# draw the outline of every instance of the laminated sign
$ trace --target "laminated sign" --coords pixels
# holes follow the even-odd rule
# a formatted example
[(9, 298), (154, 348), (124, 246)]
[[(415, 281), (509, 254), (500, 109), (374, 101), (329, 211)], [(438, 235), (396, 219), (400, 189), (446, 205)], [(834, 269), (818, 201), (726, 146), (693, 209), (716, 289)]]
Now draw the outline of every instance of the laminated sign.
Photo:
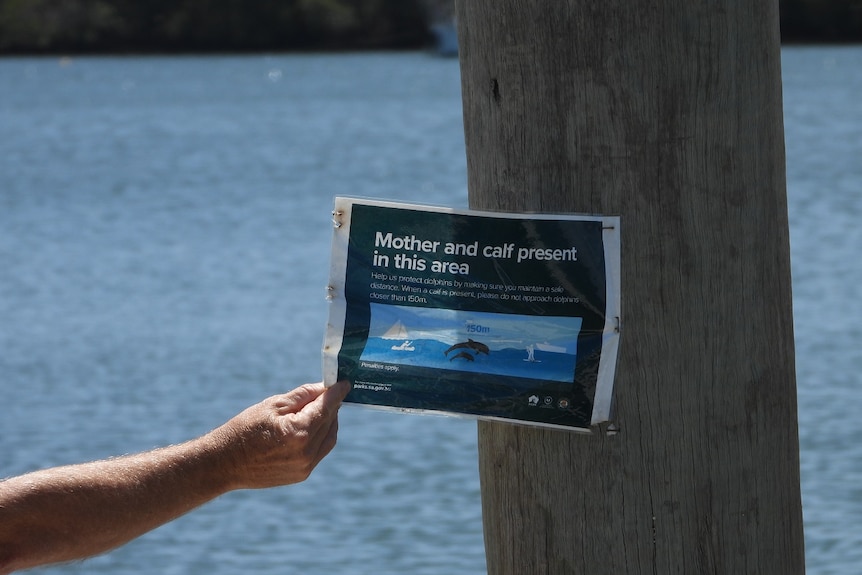
[(323, 352), (324, 379), (327, 385), (346, 378), (354, 386), (345, 401), (382, 408), (463, 416), (582, 431), (609, 420), (619, 334), (619, 217), (483, 212), (336, 197), (329, 291), (331, 305)]

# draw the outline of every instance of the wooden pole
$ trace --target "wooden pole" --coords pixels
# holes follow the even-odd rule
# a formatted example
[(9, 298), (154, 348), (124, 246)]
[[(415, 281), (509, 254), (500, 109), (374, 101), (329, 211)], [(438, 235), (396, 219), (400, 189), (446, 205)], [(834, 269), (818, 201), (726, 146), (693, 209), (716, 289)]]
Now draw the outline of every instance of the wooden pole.
[(622, 331), (615, 408), (619, 433), (585, 435), (484, 422), (479, 425), (480, 470), (488, 568), (490, 574), (798, 574), (804, 572), (787, 211), (777, 2), (743, 0), (634, 2), (619, 0), (460, 0), (457, 6), (470, 205), (475, 208), (521, 212), (579, 212), (621, 215), (622, 244)]

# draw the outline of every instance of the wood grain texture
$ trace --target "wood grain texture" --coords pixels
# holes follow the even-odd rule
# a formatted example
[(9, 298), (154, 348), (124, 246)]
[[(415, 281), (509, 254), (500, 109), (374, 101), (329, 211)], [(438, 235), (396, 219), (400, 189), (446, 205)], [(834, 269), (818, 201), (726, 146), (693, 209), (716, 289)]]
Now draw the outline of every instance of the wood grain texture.
[(622, 335), (615, 392), (615, 419), (621, 433), (584, 435), (483, 422), (479, 425), (480, 463), (488, 570), (492, 574), (798, 574), (804, 572), (792, 314), (777, 2), (744, 0), (627, 2), (619, 0), (461, 0), (457, 5), (470, 204), (472, 208), (524, 212), (577, 212), (621, 215), (622, 244)]

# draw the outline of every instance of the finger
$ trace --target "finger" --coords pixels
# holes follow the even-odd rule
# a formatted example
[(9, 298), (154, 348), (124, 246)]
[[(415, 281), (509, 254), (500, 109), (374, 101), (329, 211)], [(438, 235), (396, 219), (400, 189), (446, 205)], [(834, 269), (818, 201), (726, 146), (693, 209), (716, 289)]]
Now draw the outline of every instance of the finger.
[(335, 446), (337, 442), (337, 435), (339, 426), (337, 417), (332, 423), (327, 434), (324, 439), (321, 445), (321, 452), (323, 456), (327, 455)]
[(318, 433), (314, 434), (309, 437), (309, 441), (308, 448), (309, 452), (315, 454), (314, 458), (317, 463), (323, 459), (326, 455), (332, 451), (335, 446), (337, 441), (338, 423), (337, 417), (330, 421), (328, 426), (321, 426)]
[[(337, 423), (337, 414), (342, 401), (351, 387), (348, 381), (339, 381), (307, 405), (300, 411), (289, 415), (293, 420), (295, 424), (305, 429), (308, 435), (308, 447), (311, 452), (317, 452), (325, 442), (329, 441), (329, 433), (335, 433), (336, 428), (332, 428), (333, 423)], [(327, 449), (331, 450), (334, 445), (334, 437), (333, 444)]]
[(326, 391), (327, 399), (338, 403), (339, 404), (343, 401), (351, 389), (351, 385), (349, 381), (345, 380), (340, 380), (334, 384)]
[(346, 380), (342, 380), (333, 385), (304, 406), (296, 414), (302, 417), (309, 427), (321, 427), (323, 422), (327, 421), (335, 416), (344, 398), (350, 390), (350, 384)]

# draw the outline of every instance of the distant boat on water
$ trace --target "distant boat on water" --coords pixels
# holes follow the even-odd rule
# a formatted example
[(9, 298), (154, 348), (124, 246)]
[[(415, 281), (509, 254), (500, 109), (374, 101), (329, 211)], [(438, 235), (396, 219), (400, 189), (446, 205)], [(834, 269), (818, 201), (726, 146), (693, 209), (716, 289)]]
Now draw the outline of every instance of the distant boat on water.
[(458, 57), (458, 43), (457, 30), (454, 19), (450, 21), (440, 21), (430, 27), (435, 39), (435, 51), (437, 55), (448, 57)]

